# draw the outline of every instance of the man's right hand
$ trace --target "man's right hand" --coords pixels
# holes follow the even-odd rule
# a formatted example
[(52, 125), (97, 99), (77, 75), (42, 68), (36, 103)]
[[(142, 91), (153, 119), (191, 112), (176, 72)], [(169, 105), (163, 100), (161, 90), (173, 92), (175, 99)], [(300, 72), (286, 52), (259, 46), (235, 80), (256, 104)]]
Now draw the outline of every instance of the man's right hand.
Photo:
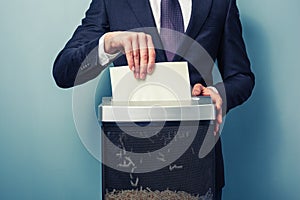
[(153, 72), (155, 64), (155, 57), (156, 55), (153, 42), (151, 36), (142, 32), (110, 32), (105, 35), (104, 40), (104, 51), (109, 54), (114, 54), (118, 52), (123, 52), (126, 56), (127, 62), (129, 67), (134, 73), (135, 79), (145, 79), (147, 74), (151, 74)]

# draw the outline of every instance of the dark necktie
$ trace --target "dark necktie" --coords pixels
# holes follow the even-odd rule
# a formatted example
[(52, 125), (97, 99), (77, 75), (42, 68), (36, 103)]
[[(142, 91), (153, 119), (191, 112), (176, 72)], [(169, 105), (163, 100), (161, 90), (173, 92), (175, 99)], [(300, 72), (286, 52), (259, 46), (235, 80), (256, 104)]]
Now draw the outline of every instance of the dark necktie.
[(180, 6), (178, 0), (161, 0), (161, 27), (160, 34), (163, 45), (165, 50), (166, 50), (166, 54), (168, 61), (172, 61), (179, 44), (180, 40), (180, 34), (178, 33), (184, 33), (184, 26), (182, 14)]

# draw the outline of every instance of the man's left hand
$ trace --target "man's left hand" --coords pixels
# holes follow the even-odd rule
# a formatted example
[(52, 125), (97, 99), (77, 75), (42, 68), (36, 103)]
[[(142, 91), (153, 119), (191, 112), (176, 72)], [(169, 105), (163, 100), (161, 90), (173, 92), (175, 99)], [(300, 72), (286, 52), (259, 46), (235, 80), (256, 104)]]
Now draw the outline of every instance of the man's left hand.
[(211, 88), (207, 87), (204, 87), (202, 84), (198, 83), (196, 84), (195, 84), (192, 90), (192, 95), (195, 96), (203, 95), (204, 96), (210, 96), (212, 100), (215, 105), (217, 113), (216, 116), (216, 122), (214, 132), (215, 137), (219, 132), (221, 123), (222, 123), (222, 106), (223, 102), (221, 96)]

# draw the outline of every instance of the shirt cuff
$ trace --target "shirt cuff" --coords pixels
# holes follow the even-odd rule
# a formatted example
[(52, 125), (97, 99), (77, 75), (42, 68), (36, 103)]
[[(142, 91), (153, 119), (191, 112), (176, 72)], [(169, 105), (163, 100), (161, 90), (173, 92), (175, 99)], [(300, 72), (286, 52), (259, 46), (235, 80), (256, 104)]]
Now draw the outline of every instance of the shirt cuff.
[(120, 53), (120, 52), (113, 54), (109, 54), (105, 52), (104, 47), (104, 41), (105, 33), (104, 35), (100, 37), (98, 45), (98, 49), (99, 63), (102, 67), (103, 66), (107, 65), (113, 61)]

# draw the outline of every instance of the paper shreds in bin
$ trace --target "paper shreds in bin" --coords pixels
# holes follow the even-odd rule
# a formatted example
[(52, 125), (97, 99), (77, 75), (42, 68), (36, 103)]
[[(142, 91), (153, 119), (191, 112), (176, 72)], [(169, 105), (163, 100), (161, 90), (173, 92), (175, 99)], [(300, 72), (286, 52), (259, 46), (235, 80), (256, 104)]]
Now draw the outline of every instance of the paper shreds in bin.
[(197, 196), (193, 196), (185, 192), (181, 191), (174, 192), (169, 190), (161, 191), (155, 190), (157, 191), (151, 191), (148, 187), (146, 190), (142, 189), (138, 190), (123, 190), (119, 191), (115, 190), (105, 195), (105, 200), (197, 200), (202, 199), (201, 197)]

